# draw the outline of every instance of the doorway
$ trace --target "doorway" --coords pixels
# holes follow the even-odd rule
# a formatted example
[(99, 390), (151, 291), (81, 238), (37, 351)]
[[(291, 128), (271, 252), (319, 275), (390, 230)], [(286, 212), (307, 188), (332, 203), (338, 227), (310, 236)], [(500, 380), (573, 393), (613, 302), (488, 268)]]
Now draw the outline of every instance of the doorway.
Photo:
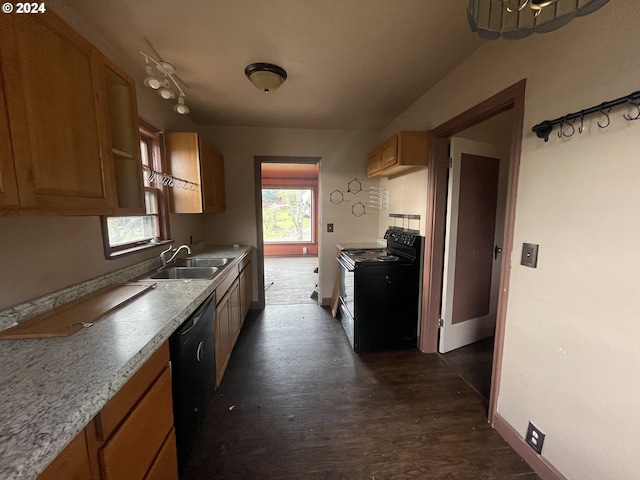
[(255, 156), (256, 213), (258, 240), (258, 293), (260, 306), (271, 305), (314, 303), (318, 297), (317, 289), (319, 274), (318, 251), (318, 212), (319, 157), (293, 157)]
[(428, 193), (426, 223), (427, 227), (424, 257), (424, 289), (420, 335), (420, 349), (424, 352), (437, 352), (441, 320), (442, 292), (445, 258), (445, 241), (449, 151), (450, 138), (501, 113), (512, 110), (511, 133), (509, 140), (509, 159), (502, 245), (501, 260), (499, 266), (500, 277), (496, 313), (495, 335), (488, 415), (491, 424), (497, 409), (497, 396), (499, 389), (510, 270), (509, 260), (513, 247), (513, 236), (517, 185), (522, 137), (525, 89), (527, 83), (523, 80), (432, 130), (430, 134), (430, 152), (427, 189)]
[(444, 325), (440, 328), (438, 349), (447, 363), (481, 396), (488, 406), (490, 394), (494, 339), (497, 314), (507, 191), (513, 108), (450, 137), (450, 153), (451, 163), (448, 176), (447, 207), (445, 235), (444, 269), (441, 314)]

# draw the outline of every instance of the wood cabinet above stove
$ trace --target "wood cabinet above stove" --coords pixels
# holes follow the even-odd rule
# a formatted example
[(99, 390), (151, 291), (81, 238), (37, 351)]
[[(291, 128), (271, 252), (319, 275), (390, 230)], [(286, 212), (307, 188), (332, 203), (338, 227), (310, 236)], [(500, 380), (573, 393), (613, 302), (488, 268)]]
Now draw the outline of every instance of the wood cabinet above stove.
[(369, 153), (367, 167), (367, 173), (368, 177), (391, 177), (415, 168), (422, 167), (426, 167), (428, 162), (428, 132), (424, 131), (400, 131), (375, 148)]

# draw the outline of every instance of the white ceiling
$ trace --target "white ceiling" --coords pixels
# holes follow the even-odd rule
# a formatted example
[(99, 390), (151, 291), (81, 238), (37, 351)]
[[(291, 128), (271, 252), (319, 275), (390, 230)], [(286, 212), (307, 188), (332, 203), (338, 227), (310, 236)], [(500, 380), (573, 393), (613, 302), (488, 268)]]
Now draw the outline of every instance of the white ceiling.
[[(191, 109), (190, 117), (197, 124), (296, 128), (380, 130), (479, 47), (483, 41), (468, 29), (465, 0), (100, 0), (51, 0), (46, 4), (53, 9), (67, 8), (80, 18), (131, 65), (139, 66), (138, 88), (143, 88), (144, 58), (138, 51), (143, 50), (175, 65), (178, 77), (185, 83), (186, 103)], [(276, 63), (287, 71), (288, 79), (279, 90), (266, 94), (255, 89), (244, 75), (244, 66), (256, 62)]]

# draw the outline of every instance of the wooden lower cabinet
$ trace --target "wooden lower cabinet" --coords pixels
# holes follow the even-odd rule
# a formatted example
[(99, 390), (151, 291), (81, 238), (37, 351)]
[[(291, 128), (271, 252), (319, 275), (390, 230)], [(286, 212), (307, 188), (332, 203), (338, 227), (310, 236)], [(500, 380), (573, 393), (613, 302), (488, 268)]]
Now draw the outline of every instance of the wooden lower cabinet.
[(216, 362), (216, 387), (219, 386), (229, 361), (235, 341), (239, 332), (239, 283), (237, 277), (236, 278), (216, 306), (216, 330), (215, 334)]
[(241, 315), (243, 320), (245, 318), (250, 308), (252, 300), (252, 266), (249, 260), (240, 273), (239, 279), (240, 287), (240, 293)]
[(93, 420), (39, 476), (39, 480), (178, 480), (178, 471), (171, 388), (171, 373), (169, 363), (169, 347), (166, 342), (158, 350), (109, 401)]
[(164, 443), (153, 464), (145, 477), (145, 480), (176, 480), (178, 477), (178, 466), (176, 460), (177, 455), (176, 444), (175, 431), (172, 430), (169, 436)]
[(174, 429), (171, 384), (171, 373), (169, 365), (169, 346), (165, 343), (136, 373), (104, 407), (87, 428), (87, 438), (90, 461), (94, 479), (107, 480), (170, 480), (177, 480), (177, 459)]
[(92, 479), (86, 439), (86, 433), (84, 429), (76, 437), (58, 456), (47, 468), (46, 470), (39, 475), (38, 480), (58, 480), (62, 479), (69, 480), (90, 480)]
[(252, 295), (252, 280), (250, 255), (246, 255), (240, 262), (235, 271), (228, 274), (227, 278), (222, 281), (216, 292), (216, 339), (215, 343), (216, 353), (216, 388), (220, 384), (251, 303)]
[(168, 436), (173, 431), (173, 421), (171, 391), (171, 380), (170, 371), (167, 366), (162, 375), (134, 408), (128, 417), (99, 451), (99, 458), (103, 480), (123, 480), (144, 479)]

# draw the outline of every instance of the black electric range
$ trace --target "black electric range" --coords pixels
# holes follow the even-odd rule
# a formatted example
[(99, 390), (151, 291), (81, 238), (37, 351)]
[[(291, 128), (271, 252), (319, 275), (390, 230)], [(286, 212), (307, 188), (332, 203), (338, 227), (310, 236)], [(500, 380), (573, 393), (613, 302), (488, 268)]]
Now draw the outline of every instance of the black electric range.
[(390, 229), (384, 234), (387, 241), (386, 248), (366, 249), (344, 249), (337, 259), (340, 265), (340, 320), (350, 343), (356, 352), (398, 349), (416, 347), (418, 323), (420, 291), (420, 264), (424, 239), (414, 232), (398, 229)]

